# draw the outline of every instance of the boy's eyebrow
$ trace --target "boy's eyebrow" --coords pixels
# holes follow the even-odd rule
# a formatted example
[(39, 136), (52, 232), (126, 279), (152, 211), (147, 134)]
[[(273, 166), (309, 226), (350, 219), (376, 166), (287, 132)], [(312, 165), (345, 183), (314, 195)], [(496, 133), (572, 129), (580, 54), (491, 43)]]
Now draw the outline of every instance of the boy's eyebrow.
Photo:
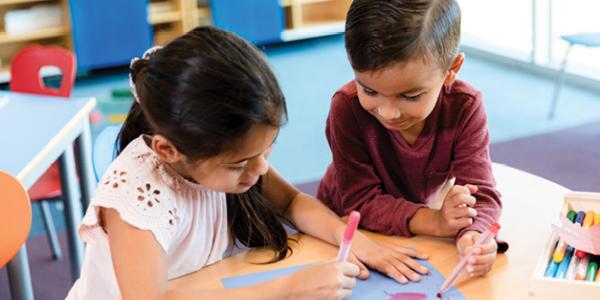
[[(424, 90), (425, 89), (424, 87), (420, 87), (418, 86), (402, 92), (396, 94), (401, 95), (408, 94)], [(369, 90), (379, 93), (379, 92), (374, 89), (371, 88), (366, 85), (358, 79), (355, 79), (360, 85)]]
[[(225, 163), (226, 164), (237, 164), (254, 158), (262, 154), (262, 152), (255, 155), (248, 157), (242, 159), (235, 162)], [(270, 145), (273, 145), (275, 142), (278, 136), (278, 134), (277, 134), (274, 139), (271, 143)]]

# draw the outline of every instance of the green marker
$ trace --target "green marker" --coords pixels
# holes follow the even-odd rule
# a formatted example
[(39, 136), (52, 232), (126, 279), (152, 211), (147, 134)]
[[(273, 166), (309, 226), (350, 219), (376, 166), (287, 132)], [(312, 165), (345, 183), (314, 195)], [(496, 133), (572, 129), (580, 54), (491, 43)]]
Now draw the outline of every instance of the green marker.
[(598, 269), (598, 263), (595, 261), (591, 262), (590, 261), (587, 271), (586, 280), (590, 282), (596, 281), (595, 280)]
[(576, 215), (577, 217), (577, 212), (576, 212), (573, 210), (572, 210), (568, 212), (567, 217), (571, 222), (574, 222)]

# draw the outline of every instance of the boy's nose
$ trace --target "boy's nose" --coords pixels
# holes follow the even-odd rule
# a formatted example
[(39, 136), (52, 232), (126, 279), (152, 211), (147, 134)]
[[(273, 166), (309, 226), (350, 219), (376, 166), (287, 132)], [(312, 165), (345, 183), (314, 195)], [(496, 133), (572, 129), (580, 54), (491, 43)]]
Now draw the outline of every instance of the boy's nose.
[(379, 115), (387, 121), (392, 121), (390, 120), (398, 119), (401, 115), (400, 111), (397, 109), (388, 105), (386, 105), (378, 107), (377, 111)]

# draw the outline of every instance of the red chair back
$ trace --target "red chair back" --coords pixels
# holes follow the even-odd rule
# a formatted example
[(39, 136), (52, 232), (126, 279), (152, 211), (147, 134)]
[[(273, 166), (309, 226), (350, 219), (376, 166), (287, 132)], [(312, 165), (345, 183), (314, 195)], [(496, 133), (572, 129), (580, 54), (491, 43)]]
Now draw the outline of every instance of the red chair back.
[[(52, 96), (69, 97), (73, 88), (76, 72), (76, 59), (74, 54), (67, 50), (59, 47), (44, 47), (37, 45), (31, 45), (20, 50), (13, 59), (10, 72), (11, 74), (10, 87), (11, 91)], [(60, 87), (57, 89), (46, 86), (40, 72), (42, 68), (49, 66), (54, 66), (60, 69), (62, 76)]]
[(18, 180), (10, 174), (0, 171), (0, 203), (1, 207), (0, 212), (0, 268), (4, 267), (7, 262), (11, 260), (21, 247), (26, 240), (30, 230), (32, 218), (30, 202), (27, 192)]

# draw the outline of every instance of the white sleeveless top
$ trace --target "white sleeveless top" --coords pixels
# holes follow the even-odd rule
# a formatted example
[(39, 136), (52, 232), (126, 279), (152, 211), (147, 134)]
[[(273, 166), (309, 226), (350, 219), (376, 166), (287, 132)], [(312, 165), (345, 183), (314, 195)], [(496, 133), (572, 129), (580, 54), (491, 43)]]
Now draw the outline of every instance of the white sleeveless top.
[(158, 242), (165, 252), (169, 279), (177, 277), (199, 270), (205, 266), (215, 263), (231, 253), (233, 244), (228, 231), (226, 203), (224, 193), (213, 191), (183, 178), (168, 166), (160, 161), (159, 157), (150, 149), (144, 140), (144, 136), (140, 136), (129, 144), (109, 167), (101, 180), (79, 228), (78, 232), (86, 247), (81, 276), (75, 283), (66, 299), (114, 299), (121, 296), (112, 263), (107, 234), (99, 224), (99, 215), (100, 207), (112, 208), (118, 211), (124, 221), (139, 229), (151, 231)]

